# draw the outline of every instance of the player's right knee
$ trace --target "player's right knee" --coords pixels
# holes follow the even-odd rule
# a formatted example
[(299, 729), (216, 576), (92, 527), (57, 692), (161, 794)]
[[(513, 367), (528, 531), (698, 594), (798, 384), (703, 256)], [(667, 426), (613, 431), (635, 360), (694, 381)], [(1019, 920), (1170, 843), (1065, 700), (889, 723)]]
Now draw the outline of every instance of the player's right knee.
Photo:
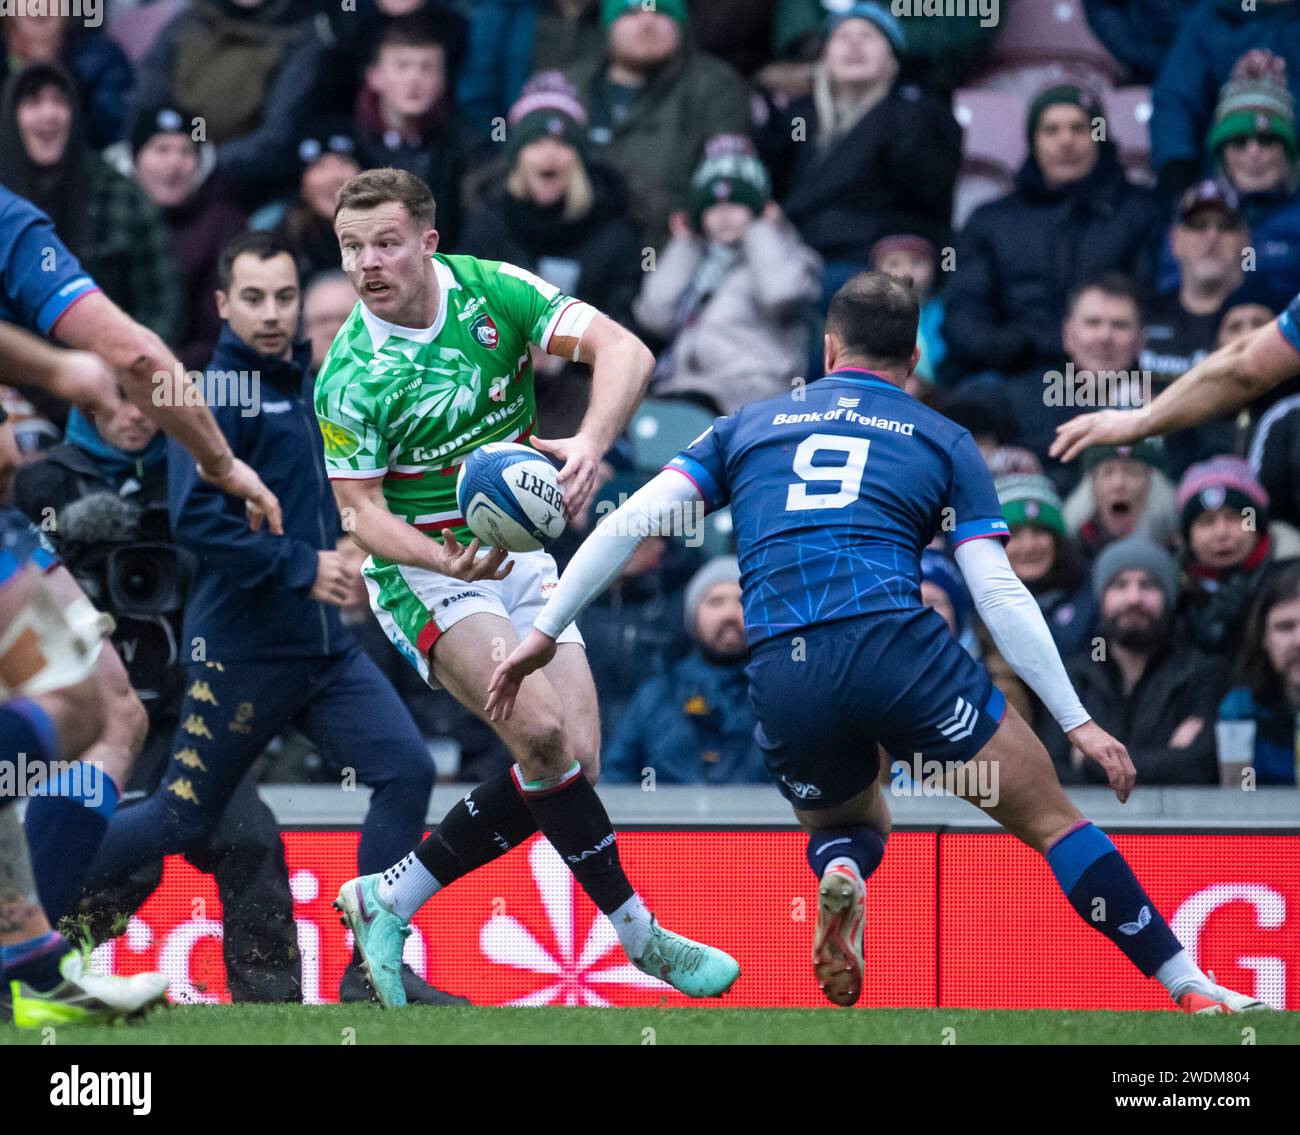
[(521, 751), (517, 757), (527, 780), (539, 780), (563, 774), (572, 762), (563, 727), (558, 719), (543, 718), (530, 726), (522, 739)]

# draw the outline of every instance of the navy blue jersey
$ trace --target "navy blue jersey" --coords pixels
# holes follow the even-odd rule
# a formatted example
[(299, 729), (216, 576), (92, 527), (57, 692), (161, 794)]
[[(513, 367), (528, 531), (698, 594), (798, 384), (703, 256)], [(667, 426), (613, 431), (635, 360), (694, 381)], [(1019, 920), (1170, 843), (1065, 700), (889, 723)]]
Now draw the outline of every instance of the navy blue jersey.
[(1298, 352), (1300, 352), (1300, 294), (1296, 295), (1288, 306), (1278, 318), (1278, 327), (1286, 341)]
[(848, 367), (790, 394), (748, 405), (713, 426), (667, 466), (692, 478), (711, 510), (730, 503), (738, 545), (747, 633), (751, 646), (774, 636), (845, 618), (920, 608), (919, 555), (940, 529), (947, 532), (954, 545), (971, 538), (1007, 535), (1008, 531), (991, 476), (970, 433), (877, 375)]
[(47, 335), (58, 320), (81, 296), (100, 289), (75, 256), (58, 237), (48, 216), (24, 198), (0, 185), (0, 319), (41, 335)]

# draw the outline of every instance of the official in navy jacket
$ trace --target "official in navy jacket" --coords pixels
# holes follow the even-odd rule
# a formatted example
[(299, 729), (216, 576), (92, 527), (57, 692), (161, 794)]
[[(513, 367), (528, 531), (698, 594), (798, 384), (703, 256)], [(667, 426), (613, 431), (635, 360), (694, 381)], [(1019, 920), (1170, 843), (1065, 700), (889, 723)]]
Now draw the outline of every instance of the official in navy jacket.
[(201, 638), (208, 658), (227, 662), (332, 656), (355, 647), (354, 635), (341, 624), (339, 606), (313, 599), (321, 551), (333, 552), (342, 533), (339, 514), (323, 468), (321, 438), (307, 387), (312, 348), (307, 340), (293, 344), (289, 358), (267, 357), (245, 341), (226, 323), (204, 377), (209, 404), (233, 450), (283, 489), (284, 536), (252, 530), (244, 518), (242, 504), (215, 491), (198, 477), (194, 462), (177, 446), (168, 445), (168, 506), (176, 541), (201, 557), (186, 609), (184, 635), (187, 646)]

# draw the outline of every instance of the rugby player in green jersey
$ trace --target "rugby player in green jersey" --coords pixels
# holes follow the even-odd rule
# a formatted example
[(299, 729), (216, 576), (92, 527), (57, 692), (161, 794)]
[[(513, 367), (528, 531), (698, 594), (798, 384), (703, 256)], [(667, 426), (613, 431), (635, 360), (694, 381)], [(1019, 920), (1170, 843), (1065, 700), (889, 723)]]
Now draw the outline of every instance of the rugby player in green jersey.
[[(317, 377), (315, 400), (328, 469), (345, 525), (369, 556), (363, 569), (372, 607), (391, 641), (431, 685), (441, 685), (481, 718), (493, 670), (532, 625), (557, 577), (554, 561), (545, 550), (523, 553), (481, 549), (456, 509), (457, 467), (477, 446), (494, 441), (522, 441), (563, 462), (560, 472), (569, 517), (581, 513), (593, 493), (598, 463), (627, 423), (649, 380), (653, 357), (636, 337), (588, 305), (514, 265), (438, 253), (434, 199), (423, 181), (404, 171), (377, 168), (353, 177), (338, 194), (334, 224), (342, 260), (361, 300), (335, 338)], [(611, 821), (592, 786), (599, 769), (599, 719), (595, 689), (579, 632), (574, 627), (561, 636), (554, 661), (524, 682), (511, 719), (492, 724), (518, 763), (466, 795), (418, 848), (386, 871), (346, 882), (335, 903), (353, 932), (375, 994), (388, 1007), (405, 1004), (399, 965), (410, 919), (439, 889), (542, 831), (613, 926), (633, 965), (693, 997), (721, 995), (734, 983), (740, 968), (729, 955), (665, 930), (652, 916), (622, 871)], [(590, 407), (576, 436), (550, 442), (531, 437), (535, 413), (531, 347), (593, 367)]]

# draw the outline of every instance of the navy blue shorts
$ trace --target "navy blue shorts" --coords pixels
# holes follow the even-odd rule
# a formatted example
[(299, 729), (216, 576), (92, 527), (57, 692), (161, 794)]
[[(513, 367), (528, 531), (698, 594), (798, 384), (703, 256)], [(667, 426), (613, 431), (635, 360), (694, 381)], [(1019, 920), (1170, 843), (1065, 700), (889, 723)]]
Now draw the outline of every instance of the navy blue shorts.
[(879, 774), (878, 742), (897, 760), (965, 761), (975, 756), (995, 733), (1005, 711), (1005, 697), (993, 685), (984, 668), (955, 641), (941, 615), (922, 609), (831, 622), (766, 641), (756, 646), (746, 671), (757, 722), (756, 736), (771, 776), (784, 796), (801, 811), (840, 806), (869, 787)]

